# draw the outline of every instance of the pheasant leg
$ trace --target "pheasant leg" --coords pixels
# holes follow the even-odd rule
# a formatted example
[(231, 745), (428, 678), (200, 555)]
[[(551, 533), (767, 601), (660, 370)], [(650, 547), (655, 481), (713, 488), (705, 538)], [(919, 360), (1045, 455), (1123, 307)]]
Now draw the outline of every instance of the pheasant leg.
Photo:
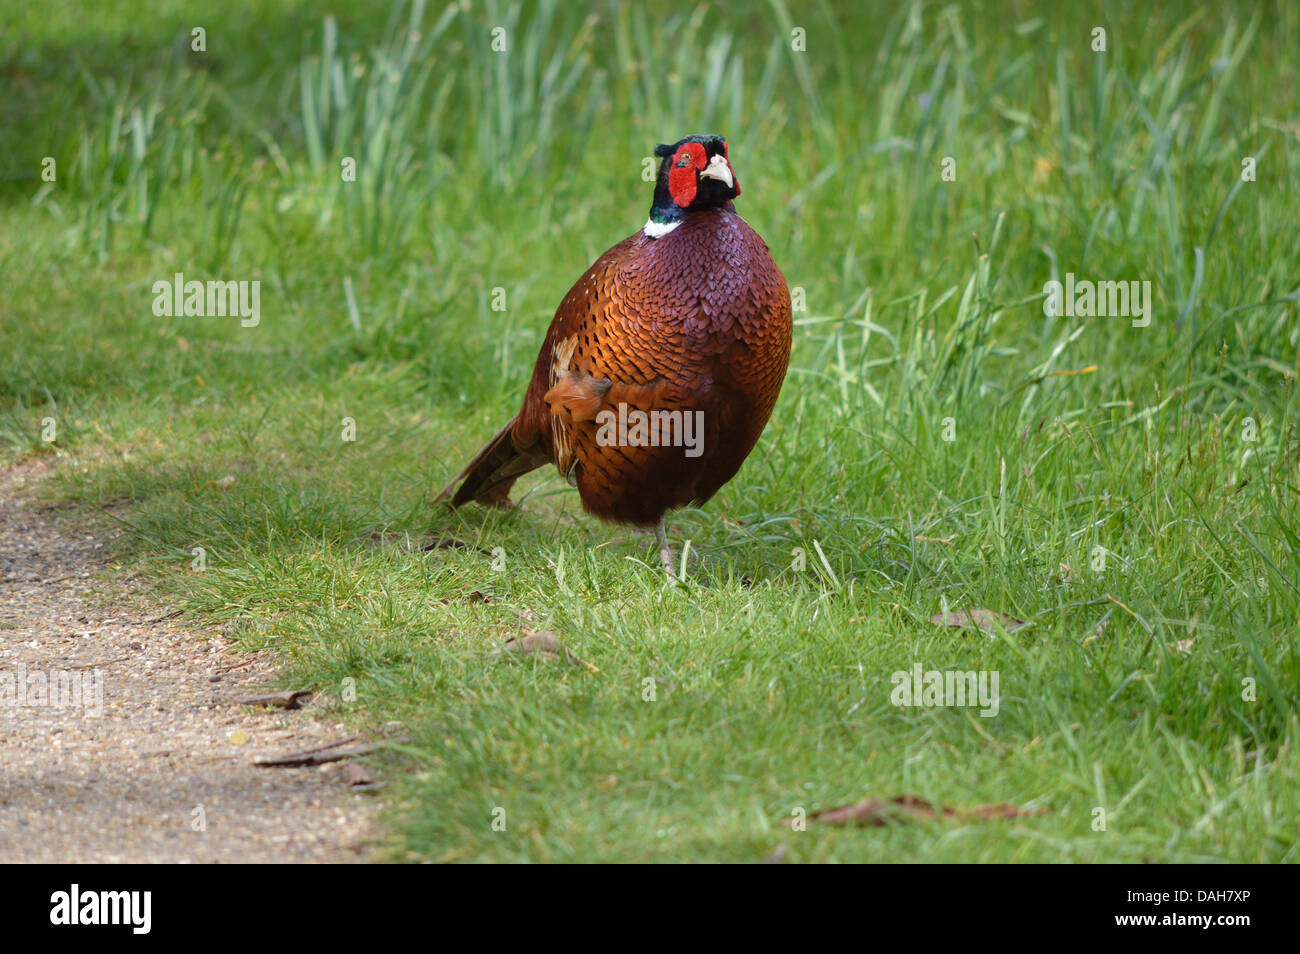
[(669, 577), (675, 576), (674, 567), (674, 553), (667, 539), (665, 521), (661, 516), (655, 531), (660, 550), (660, 556)]

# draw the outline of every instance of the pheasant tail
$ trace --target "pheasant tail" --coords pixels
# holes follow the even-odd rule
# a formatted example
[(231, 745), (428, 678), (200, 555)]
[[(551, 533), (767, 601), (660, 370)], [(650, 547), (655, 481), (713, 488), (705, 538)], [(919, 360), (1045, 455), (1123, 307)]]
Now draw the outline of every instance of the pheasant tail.
[(434, 504), (449, 500), (451, 507), (458, 507), (470, 501), (496, 506), (507, 506), (510, 489), (517, 478), (547, 463), (547, 458), (543, 454), (521, 452), (515, 445), (513, 433), (518, 417), (509, 422), (485, 445), (461, 473), (446, 486), (435, 499)]

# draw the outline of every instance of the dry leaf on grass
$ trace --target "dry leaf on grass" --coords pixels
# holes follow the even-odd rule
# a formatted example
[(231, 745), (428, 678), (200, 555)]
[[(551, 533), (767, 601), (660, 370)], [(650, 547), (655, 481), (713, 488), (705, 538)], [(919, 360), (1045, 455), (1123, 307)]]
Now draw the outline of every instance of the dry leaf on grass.
[(351, 762), (343, 764), (342, 772), (344, 781), (354, 790), (361, 791), (368, 791), (377, 790), (384, 787), (384, 783), (376, 781), (370, 769), (365, 766)]
[(505, 652), (540, 653), (558, 657), (563, 652), (563, 648), (555, 634), (548, 630), (527, 630), (523, 635), (510, 638), (501, 649), (494, 651), (493, 655), (499, 655)]
[[(935, 821), (942, 819), (975, 820), (982, 821), (1044, 814), (1045, 808), (1023, 809), (1007, 803), (991, 803), (960, 809), (934, 805), (926, 800), (910, 795), (904, 795), (887, 800), (870, 796), (854, 804), (812, 813), (807, 820), (825, 824), (846, 824), (881, 827), (892, 822), (912, 820)], [(794, 819), (787, 819), (785, 824), (792, 824)]]
[(976, 628), (992, 632), (998, 625), (1009, 630), (1025, 625), (1025, 621), (1001, 612), (985, 609), (973, 609), (934, 615), (929, 620), (932, 624), (956, 628)]
[(502, 648), (493, 651), (491, 655), (496, 656), (510, 653), (539, 654), (547, 658), (563, 658), (572, 665), (579, 666), (593, 672), (600, 672), (597, 667), (580, 659), (564, 647), (553, 632), (548, 630), (537, 630), (527, 627), (522, 635), (509, 639)]

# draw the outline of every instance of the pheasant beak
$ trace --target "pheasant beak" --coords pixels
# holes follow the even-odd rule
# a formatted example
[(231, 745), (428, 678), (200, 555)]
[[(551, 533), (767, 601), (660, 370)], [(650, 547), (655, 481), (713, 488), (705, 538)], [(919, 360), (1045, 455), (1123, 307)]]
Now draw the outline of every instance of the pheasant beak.
[(723, 182), (728, 189), (734, 189), (734, 177), (730, 165), (726, 158), (720, 155), (715, 155), (710, 160), (706, 168), (700, 173), (701, 177), (712, 178)]

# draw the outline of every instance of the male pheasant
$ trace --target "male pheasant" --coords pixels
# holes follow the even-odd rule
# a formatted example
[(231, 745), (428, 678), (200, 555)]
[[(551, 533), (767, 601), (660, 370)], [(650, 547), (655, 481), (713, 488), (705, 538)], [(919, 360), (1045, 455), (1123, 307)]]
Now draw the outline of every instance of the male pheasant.
[(673, 559), (663, 523), (667, 511), (710, 499), (738, 470), (755, 445), (777, 400), (788, 366), (792, 333), (791, 299), (785, 280), (759, 235), (736, 213), (732, 200), (741, 194), (722, 136), (690, 136), (673, 145), (658, 145), (654, 154), (662, 158), (649, 219), (643, 228), (602, 255), (570, 290), (558, 307), (545, 339), (520, 411), (437, 497), (456, 506), (472, 501), (503, 507), (516, 478), (550, 462), (578, 489), (585, 510), (604, 520), (656, 528), (661, 558), (671, 574)]

